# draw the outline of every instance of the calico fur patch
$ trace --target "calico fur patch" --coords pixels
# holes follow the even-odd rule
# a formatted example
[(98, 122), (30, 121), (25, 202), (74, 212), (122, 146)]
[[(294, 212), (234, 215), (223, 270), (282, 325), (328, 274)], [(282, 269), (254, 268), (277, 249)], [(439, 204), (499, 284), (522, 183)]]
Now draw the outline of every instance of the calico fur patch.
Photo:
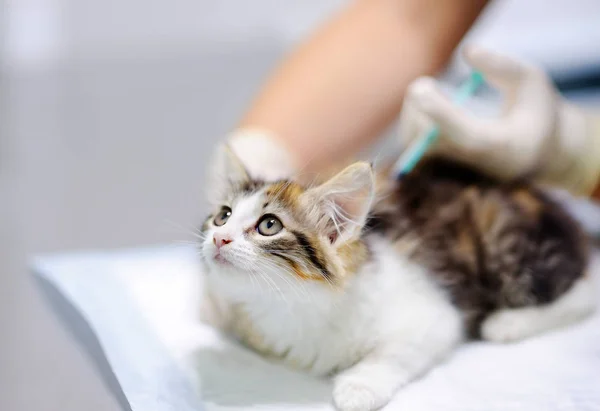
[(425, 162), (405, 178), (380, 193), (382, 200), (375, 204), (368, 225), (368, 232), (383, 234), (392, 241), (400, 242), (409, 237), (418, 241), (411, 258), (429, 268), (431, 274), (451, 295), (455, 303), (464, 311), (471, 334), (477, 337), (480, 323), (490, 312), (504, 308), (513, 308), (549, 303), (567, 291), (583, 273), (587, 260), (585, 239), (578, 226), (566, 212), (546, 195), (524, 182), (501, 183), (456, 163), (440, 159), (434, 159)]

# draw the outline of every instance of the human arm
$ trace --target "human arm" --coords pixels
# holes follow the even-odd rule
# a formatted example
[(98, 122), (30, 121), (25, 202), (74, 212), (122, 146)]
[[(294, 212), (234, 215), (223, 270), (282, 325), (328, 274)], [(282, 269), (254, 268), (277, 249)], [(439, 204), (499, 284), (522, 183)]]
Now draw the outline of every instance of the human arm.
[(596, 200), (600, 201), (600, 181), (599, 181), (591, 196), (591, 198), (595, 199)]
[[(262, 152), (279, 153), (292, 168), (318, 172), (330, 164), (354, 155), (367, 146), (395, 119), (401, 107), (405, 91), (410, 82), (420, 75), (436, 73), (444, 66), (456, 46), (486, 4), (487, 0), (358, 0), (352, 2), (301, 45), (276, 69), (239, 125), (238, 137), (247, 134), (245, 130), (254, 130), (249, 134), (262, 142), (271, 142), (279, 146), (252, 153), (260, 167), (264, 165)], [(243, 143), (244, 148), (248, 148), (252, 143)], [(238, 154), (244, 154), (244, 149), (239, 149)]]

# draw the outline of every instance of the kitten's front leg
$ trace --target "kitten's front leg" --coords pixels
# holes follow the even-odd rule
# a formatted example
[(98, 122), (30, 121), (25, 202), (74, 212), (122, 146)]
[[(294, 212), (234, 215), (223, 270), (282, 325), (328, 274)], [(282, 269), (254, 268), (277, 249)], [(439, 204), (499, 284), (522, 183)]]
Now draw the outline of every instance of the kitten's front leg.
[(366, 411), (379, 409), (388, 403), (398, 389), (420, 376), (444, 358), (462, 339), (462, 332), (459, 324), (447, 324), (440, 324), (438, 329), (431, 332), (400, 336), (391, 339), (382, 346), (376, 349), (351, 368), (347, 369), (336, 377), (334, 382), (333, 399), (337, 408), (342, 411)]
[(406, 373), (397, 364), (393, 364), (391, 357), (388, 361), (384, 356), (377, 358), (367, 357), (356, 365), (340, 374), (334, 379), (333, 401), (339, 411), (366, 411), (378, 409), (387, 404), (398, 388), (406, 382)]

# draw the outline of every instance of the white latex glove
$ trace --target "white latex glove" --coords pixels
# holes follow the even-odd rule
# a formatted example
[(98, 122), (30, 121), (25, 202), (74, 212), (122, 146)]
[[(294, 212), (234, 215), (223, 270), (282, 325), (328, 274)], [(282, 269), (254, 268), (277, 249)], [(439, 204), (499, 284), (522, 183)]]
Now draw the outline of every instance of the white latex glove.
[(256, 129), (239, 129), (232, 133), (227, 139), (227, 143), (232, 150), (241, 161), (246, 170), (253, 179), (269, 181), (274, 181), (288, 178), (294, 174), (296, 169), (293, 157), (277, 138), (267, 131)]
[(479, 118), (467, 110), (454, 105), (442, 92), (434, 79), (425, 77), (417, 79), (409, 88), (400, 118), (400, 134), (404, 144), (418, 137), (435, 123), (441, 128), (440, 137), (431, 151), (462, 161), (502, 179), (508, 179), (533, 172), (540, 183), (558, 186), (578, 195), (588, 195), (594, 190), (600, 176), (600, 120), (563, 100), (545, 73), (540, 69), (480, 48), (470, 47), (464, 53), (467, 62), (484, 74), (486, 81), (504, 94), (505, 104), (503, 115), (497, 118)]

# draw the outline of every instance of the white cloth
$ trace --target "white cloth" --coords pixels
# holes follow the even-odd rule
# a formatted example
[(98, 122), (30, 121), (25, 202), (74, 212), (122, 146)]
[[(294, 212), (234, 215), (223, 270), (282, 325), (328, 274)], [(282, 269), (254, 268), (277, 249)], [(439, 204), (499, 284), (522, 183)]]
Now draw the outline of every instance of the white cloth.
[[(129, 405), (133, 411), (242, 410), (330, 410), (331, 383), (312, 378), (270, 363), (236, 345), (197, 321), (200, 280), (197, 251), (190, 246), (38, 258), (34, 264), (35, 272), (57, 307), (63, 298), (72, 304), (71, 308), (83, 317), (99, 341), (102, 351), (93, 353), (101, 369), (107, 362), (111, 369), (105, 376), (114, 383), (114, 375), (125, 398), (124, 410)], [(386, 409), (420, 411), (503, 411), (512, 410), (535, 411), (600, 411), (600, 314), (580, 324), (514, 345), (495, 345), (487, 343), (474, 343), (466, 345), (420, 380), (404, 388)], [(87, 348), (93, 352), (94, 346), (87, 341)], [(72, 329), (77, 323), (69, 320)], [(198, 391), (202, 391), (203, 406)], [(76, 335), (82, 331), (74, 329)]]

